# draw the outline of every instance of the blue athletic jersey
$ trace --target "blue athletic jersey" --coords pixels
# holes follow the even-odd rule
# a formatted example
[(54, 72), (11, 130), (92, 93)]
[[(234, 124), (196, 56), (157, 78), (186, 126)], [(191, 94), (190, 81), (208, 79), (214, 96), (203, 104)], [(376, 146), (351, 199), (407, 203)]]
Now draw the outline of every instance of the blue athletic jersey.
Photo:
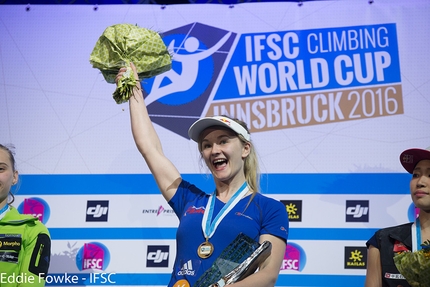
[[(212, 264), (220, 254), (236, 237), (239, 233), (243, 233), (254, 239), (255, 241), (259, 241), (259, 236), (263, 234), (271, 234), (287, 241), (289, 224), (288, 217), (285, 206), (276, 200), (257, 193), (247, 208), (251, 195), (242, 198), (236, 205), (224, 218), (218, 226), (214, 234), (208, 241), (214, 245), (214, 252), (209, 258), (203, 259), (198, 256), (197, 251), (199, 245), (205, 241), (202, 228), (202, 219), (209, 197), (209, 195), (199, 189), (195, 186), (183, 180), (178, 188), (177, 192), (169, 202), (170, 205), (178, 217), (180, 222), (178, 228), (176, 238), (176, 245), (177, 249), (175, 261), (170, 282), (168, 286), (171, 287), (179, 285), (182, 286), (182, 280), (187, 280), (191, 287), (197, 280)], [(212, 216), (215, 217), (225, 204), (221, 201), (217, 199), (215, 203), (215, 208)], [(179, 280), (181, 284), (176, 284)]]

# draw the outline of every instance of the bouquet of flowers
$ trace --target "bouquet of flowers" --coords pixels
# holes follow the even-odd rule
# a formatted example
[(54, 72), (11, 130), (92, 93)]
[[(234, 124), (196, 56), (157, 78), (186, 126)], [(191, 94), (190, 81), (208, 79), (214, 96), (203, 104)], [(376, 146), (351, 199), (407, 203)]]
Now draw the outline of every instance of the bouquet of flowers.
[(414, 287), (426, 287), (430, 286), (430, 240), (426, 240), (422, 245), (422, 249), (414, 252), (403, 252), (399, 253), (394, 256), (394, 261), (396, 266), (399, 271), (405, 278), (410, 285)]
[(145, 78), (149, 78), (167, 71), (171, 69), (171, 56), (160, 36), (157, 32), (144, 28), (129, 24), (117, 24), (107, 28), (99, 38), (90, 56), (90, 62), (93, 66), (101, 71), (105, 79), (109, 83), (115, 83), (115, 78), (120, 68), (127, 67), (127, 71), (118, 82), (113, 97), (117, 104), (123, 103), (129, 100), (132, 94), (132, 90), (136, 85), (136, 81), (130, 67), (130, 61), (135, 65), (140, 81)]

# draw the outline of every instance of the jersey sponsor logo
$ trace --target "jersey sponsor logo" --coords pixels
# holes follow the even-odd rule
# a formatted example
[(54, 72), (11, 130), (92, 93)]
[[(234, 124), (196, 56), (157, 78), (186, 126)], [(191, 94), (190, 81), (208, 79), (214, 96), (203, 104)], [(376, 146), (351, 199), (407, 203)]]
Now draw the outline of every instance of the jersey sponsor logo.
[(367, 255), (367, 248), (365, 247), (351, 247), (345, 246), (344, 255), (344, 269), (366, 269)]
[(239, 212), (235, 212), (235, 215), (238, 216), (244, 217), (252, 221), (253, 221), (253, 218), (243, 213)]
[(388, 279), (403, 280), (405, 280), (405, 277), (401, 274), (385, 273), (384, 277)]
[(369, 222), (369, 201), (367, 200), (347, 200), (346, 203), (346, 222)]
[(292, 222), (301, 222), (302, 220), (302, 200), (281, 200), (281, 202), (285, 207), (288, 214), (289, 221)]
[(0, 262), (7, 262), (16, 264), (18, 263), (18, 259), (19, 253), (12, 251), (0, 251)]
[(21, 248), (22, 239), (20, 234), (12, 234), (14, 235), (8, 234), (0, 234), (0, 250), (8, 250), (19, 251)]
[(27, 198), (19, 205), (17, 209), (20, 213), (25, 214), (31, 215), (39, 219), (42, 223), (46, 224), (49, 219), (50, 215), (50, 208), (47, 202), (41, 198), (37, 197), (33, 197), (31, 198)]
[(184, 216), (191, 214), (204, 214), (205, 210), (205, 207), (201, 206), (202, 207), (197, 207), (193, 206), (191, 207), (190, 207), (185, 211)]
[(195, 270), (193, 269), (193, 265), (192, 260), (188, 260), (187, 262), (183, 264), (181, 268), (178, 272), (177, 275), (180, 276), (195, 276)]
[(97, 201), (88, 200), (87, 202), (86, 221), (87, 222), (95, 222), (93, 221), (102, 222), (107, 222), (108, 220), (109, 200)]
[(106, 270), (106, 269), (110, 262), (110, 253), (106, 246), (101, 243), (97, 242), (90, 242), (83, 245), (79, 250), (76, 256), (76, 265), (79, 270)]
[(154, 245), (156, 246), (149, 245), (148, 248), (147, 253), (147, 257), (146, 266), (149, 267), (168, 267), (169, 259), (169, 250), (170, 246), (168, 245)]
[(283, 261), (280, 270), (288, 270), (300, 272), (303, 271), (304, 268), (306, 264), (306, 254), (301, 246), (297, 244), (290, 242), (288, 242)]

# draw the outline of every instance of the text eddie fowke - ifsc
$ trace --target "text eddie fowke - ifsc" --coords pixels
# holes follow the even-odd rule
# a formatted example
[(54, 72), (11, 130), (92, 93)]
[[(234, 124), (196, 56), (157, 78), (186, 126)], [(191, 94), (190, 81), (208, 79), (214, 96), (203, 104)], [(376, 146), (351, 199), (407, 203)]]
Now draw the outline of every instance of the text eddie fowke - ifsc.
[(116, 273), (92, 273), (74, 274), (64, 273), (48, 275), (43, 279), (42, 273), (40, 277), (32, 274), (8, 274), (0, 271), (0, 285), (5, 284), (23, 284), (42, 283), (44, 279), (47, 284), (53, 283), (76, 284), (88, 283), (93, 284), (116, 284), (115, 277)]

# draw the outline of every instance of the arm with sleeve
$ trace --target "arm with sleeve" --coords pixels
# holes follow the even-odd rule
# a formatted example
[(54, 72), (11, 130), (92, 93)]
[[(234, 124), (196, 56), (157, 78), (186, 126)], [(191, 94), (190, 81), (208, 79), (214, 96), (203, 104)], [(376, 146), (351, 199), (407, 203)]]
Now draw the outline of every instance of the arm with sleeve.
[(28, 287), (32, 286), (37, 287), (45, 285), (45, 278), (48, 272), (50, 259), (51, 241), (48, 230), (38, 219), (28, 215), (22, 215), (14, 208), (12, 207), (0, 221), (0, 285), (3, 287)]

